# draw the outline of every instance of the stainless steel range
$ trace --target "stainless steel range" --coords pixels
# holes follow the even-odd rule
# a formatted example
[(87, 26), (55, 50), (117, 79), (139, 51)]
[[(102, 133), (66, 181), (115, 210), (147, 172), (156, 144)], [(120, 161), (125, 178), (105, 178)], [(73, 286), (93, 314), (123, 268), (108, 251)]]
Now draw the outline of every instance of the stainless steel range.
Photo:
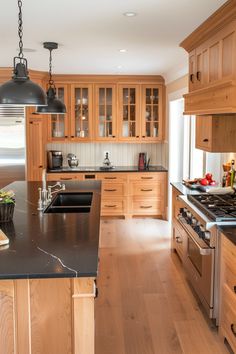
[(183, 242), (185, 242), (183, 264), (189, 280), (211, 319), (215, 319), (218, 324), (218, 304), (219, 282), (219, 241), (217, 225), (236, 225), (236, 195), (212, 195), (205, 193), (204, 194), (183, 196), (179, 196), (179, 207), (177, 219), (184, 230), (184, 235)]

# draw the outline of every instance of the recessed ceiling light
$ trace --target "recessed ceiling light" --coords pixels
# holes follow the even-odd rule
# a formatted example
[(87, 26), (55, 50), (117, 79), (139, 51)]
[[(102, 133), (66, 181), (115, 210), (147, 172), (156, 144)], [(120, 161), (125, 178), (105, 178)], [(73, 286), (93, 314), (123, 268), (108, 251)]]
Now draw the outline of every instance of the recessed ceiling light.
[(124, 16), (129, 17), (133, 17), (137, 16), (137, 13), (133, 12), (127, 12), (123, 13)]
[(122, 53), (126, 53), (127, 51), (127, 49), (119, 49), (119, 52)]

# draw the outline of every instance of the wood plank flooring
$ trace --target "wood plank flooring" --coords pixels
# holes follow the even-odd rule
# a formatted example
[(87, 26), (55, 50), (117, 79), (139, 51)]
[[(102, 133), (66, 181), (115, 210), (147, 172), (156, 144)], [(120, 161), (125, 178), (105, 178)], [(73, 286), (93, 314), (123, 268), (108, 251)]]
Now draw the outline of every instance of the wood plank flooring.
[(100, 260), (98, 281), (99, 295), (95, 302), (96, 354), (170, 354), (174, 353), (195, 354), (223, 354), (228, 352), (218, 336), (217, 331), (210, 325), (200, 309), (196, 298), (192, 293), (186, 279), (178, 256), (170, 250), (170, 228), (168, 223), (164, 221), (151, 219), (133, 219), (129, 220), (102, 220), (101, 229)]

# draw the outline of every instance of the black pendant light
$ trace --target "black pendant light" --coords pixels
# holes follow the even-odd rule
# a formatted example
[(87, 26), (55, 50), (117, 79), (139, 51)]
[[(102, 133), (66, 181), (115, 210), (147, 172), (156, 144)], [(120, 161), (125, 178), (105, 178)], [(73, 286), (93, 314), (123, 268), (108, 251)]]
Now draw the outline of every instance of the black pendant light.
[(19, 10), (18, 17), (18, 24), (19, 46), (19, 53), (17, 57), (14, 57), (13, 64), (14, 67), (12, 79), (8, 81), (0, 86), (0, 105), (6, 105), (37, 106), (46, 105), (46, 95), (42, 88), (37, 84), (33, 82), (29, 79), (27, 61), (23, 54), (23, 43), (22, 39), (23, 35), (23, 31), (22, 10), (22, 1), (18, 0), (18, 6)]
[(49, 60), (49, 87), (47, 93), (47, 106), (37, 107), (36, 113), (39, 114), (65, 114), (66, 112), (66, 107), (64, 103), (56, 97), (56, 88), (54, 82), (52, 78), (52, 50), (56, 49), (58, 48), (58, 44), (54, 42), (44, 42), (43, 44), (45, 49), (48, 49), (50, 53)]

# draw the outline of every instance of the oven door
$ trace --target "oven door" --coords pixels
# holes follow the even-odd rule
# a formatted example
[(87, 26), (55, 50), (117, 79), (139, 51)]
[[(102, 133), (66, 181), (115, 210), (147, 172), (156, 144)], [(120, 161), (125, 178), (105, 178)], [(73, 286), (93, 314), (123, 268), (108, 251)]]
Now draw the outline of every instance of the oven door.
[(213, 248), (202, 248), (192, 234), (187, 232), (188, 236), (187, 243), (187, 253), (184, 266), (188, 276), (189, 280), (199, 297), (207, 311), (210, 318), (214, 317), (213, 316), (213, 310), (214, 300), (213, 296), (214, 284), (214, 263), (215, 253)]

